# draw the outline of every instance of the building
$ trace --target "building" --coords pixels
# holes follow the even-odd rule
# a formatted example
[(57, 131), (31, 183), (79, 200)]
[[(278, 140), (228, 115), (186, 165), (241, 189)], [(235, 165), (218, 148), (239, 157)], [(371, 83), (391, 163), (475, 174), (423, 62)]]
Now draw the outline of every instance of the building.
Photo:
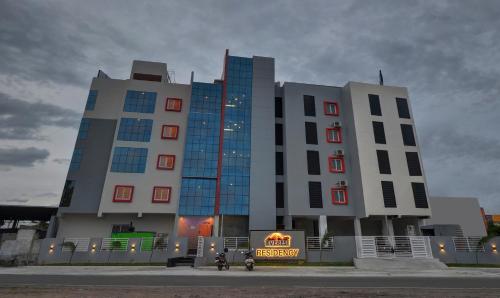
[(432, 216), (410, 102), (406, 88), (351, 82), (342, 87), (286, 82), (282, 84), (276, 82), (274, 58), (255, 57), (249, 58), (232, 56), (226, 51), (222, 77), (210, 83), (192, 81), (188, 84), (178, 84), (170, 80), (166, 64), (134, 60), (129, 80), (112, 79), (100, 71), (92, 82), (57, 216), (58, 237), (107, 237), (114, 232), (135, 230), (194, 239), (198, 236), (245, 236), (251, 230), (302, 229), (309, 235), (324, 235), (327, 231), (337, 235), (418, 235), (422, 220)]
[(433, 197), (429, 200), (432, 211), (432, 217), (425, 220), (425, 226), (421, 227), (426, 234), (435, 236), (482, 237), (487, 235), (487, 227), (484, 222), (483, 211), (477, 198), (463, 197)]

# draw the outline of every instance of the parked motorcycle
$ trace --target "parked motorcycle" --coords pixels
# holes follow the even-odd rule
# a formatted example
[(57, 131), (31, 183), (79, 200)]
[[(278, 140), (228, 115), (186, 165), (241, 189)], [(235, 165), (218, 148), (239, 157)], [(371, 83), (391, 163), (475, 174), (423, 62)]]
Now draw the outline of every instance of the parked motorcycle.
[(252, 271), (254, 267), (255, 263), (252, 252), (253, 252), (253, 248), (249, 250), (241, 253), (245, 255), (245, 261), (244, 259), (245, 266), (248, 271)]
[(229, 270), (230, 267), (228, 263), (226, 257), (226, 253), (228, 252), (228, 248), (224, 248), (224, 252), (220, 253), (216, 253), (215, 262), (219, 271), (221, 271), (225, 266), (226, 270)]

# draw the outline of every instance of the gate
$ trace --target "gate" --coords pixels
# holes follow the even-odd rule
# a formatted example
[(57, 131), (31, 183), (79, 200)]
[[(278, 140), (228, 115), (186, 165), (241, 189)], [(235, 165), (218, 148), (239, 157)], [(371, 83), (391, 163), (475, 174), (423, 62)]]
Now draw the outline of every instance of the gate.
[(359, 258), (393, 258), (397, 257), (410, 258), (432, 258), (432, 253), (430, 245), (430, 241), (428, 237), (418, 236), (356, 236), (357, 256)]

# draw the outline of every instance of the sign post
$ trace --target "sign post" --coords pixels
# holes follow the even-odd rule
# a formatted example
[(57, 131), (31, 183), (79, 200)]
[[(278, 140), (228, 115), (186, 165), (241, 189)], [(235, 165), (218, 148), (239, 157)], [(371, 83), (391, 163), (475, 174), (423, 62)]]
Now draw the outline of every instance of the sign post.
[(259, 231), (250, 231), (250, 241), (251, 247), (255, 249), (255, 258), (259, 260), (303, 260), (306, 258), (305, 249), (305, 240), (304, 231), (295, 230), (267, 231)]

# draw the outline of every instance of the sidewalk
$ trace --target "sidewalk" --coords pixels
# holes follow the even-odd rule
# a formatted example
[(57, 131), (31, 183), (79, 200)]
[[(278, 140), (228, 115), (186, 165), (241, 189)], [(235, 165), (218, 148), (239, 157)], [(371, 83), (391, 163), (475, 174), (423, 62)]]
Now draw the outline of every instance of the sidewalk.
[(149, 275), (154, 276), (240, 276), (251, 277), (249, 276), (262, 277), (268, 276), (277, 277), (288, 277), (292, 276), (297, 277), (305, 276), (310, 277), (435, 277), (500, 278), (500, 268), (451, 268), (444, 270), (421, 270), (417, 271), (407, 270), (375, 271), (358, 270), (353, 267), (343, 267), (283, 266), (257, 266), (254, 271), (250, 272), (246, 271), (242, 266), (231, 267), (230, 271), (218, 271), (215, 266), (194, 268), (188, 267), (180, 267), (168, 268), (160, 266), (28, 266), (20, 267), (0, 268), (0, 277), (3, 275), (70, 275), (93, 276), (97, 275), (108, 276), (145, 276)]

